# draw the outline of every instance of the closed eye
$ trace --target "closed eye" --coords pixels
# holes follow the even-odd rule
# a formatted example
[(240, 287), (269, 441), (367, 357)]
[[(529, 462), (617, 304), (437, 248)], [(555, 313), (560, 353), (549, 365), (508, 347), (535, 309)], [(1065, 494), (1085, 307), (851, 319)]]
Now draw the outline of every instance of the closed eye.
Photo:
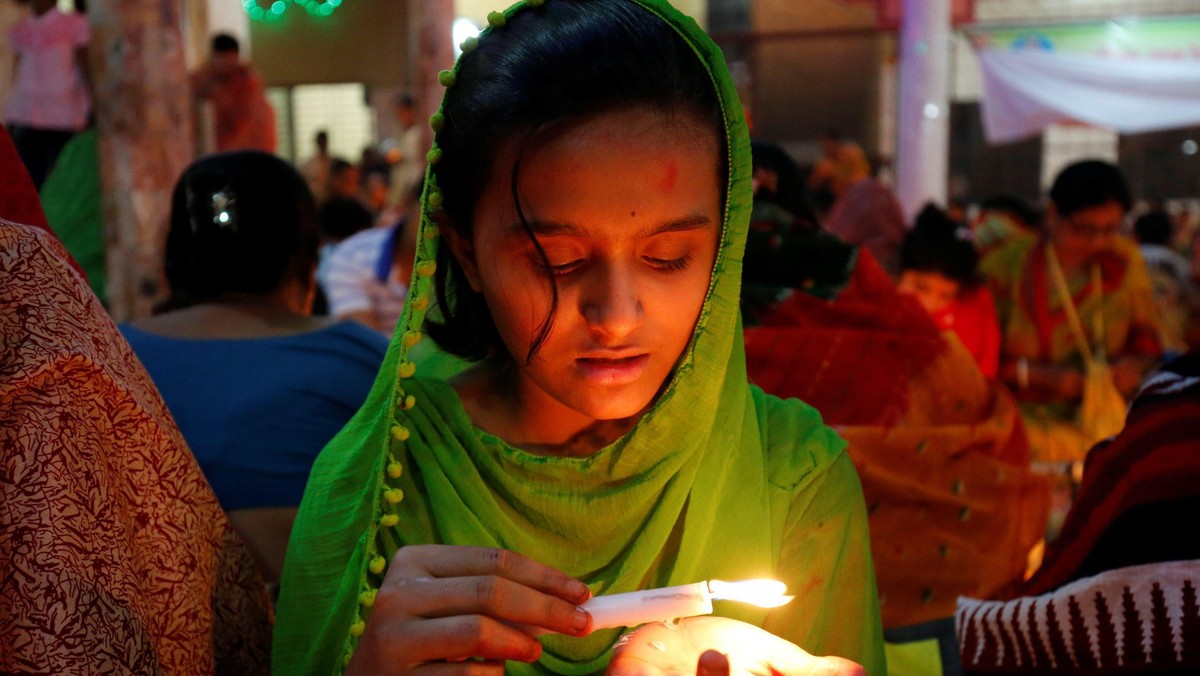
[(681, 257), (668, 259), (645, 256), (642, 259), (652, 268), (663, 271), (679, 271), (685, 269), (692, 260), (692, 254), (688, 253)]
[(548, 265), (539, 261), (534, 264), (538, 271), (546, 275), (559, 277), (568, 275), (582, 267), (586, 261), (582, 258), (578, 258), (561, 264), (552, 264)]

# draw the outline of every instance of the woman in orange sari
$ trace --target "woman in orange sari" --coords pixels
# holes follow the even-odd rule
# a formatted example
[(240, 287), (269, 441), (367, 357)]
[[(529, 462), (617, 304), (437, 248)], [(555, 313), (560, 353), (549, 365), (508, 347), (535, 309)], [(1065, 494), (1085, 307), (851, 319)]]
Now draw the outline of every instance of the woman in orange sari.
[[(973, 357), (958, 340), (948, 340), (914, 297), (901, 294), (869, 252), (860, 249), (844, 286), (826, 298), (797, 290), (770, 310), (759, 313), (760, 325), (746, 329), (747, 371), (752, 381), (774, 396), (799, 398), (820, 410), (825, 421), (849, 442), (848, 450), (860, 476), (869, 511), (870, 535), (885, 630), (925, 623), (952, 616), (958, 595), (991, 596), (1022, 579), (1029, 554), (1043, 534), (1049, 500), (1049, 482), (1028, 472), (1028, 446), (1012, 395), (980, 371)], [(759, 264), (747, 257), (747, 274)]]

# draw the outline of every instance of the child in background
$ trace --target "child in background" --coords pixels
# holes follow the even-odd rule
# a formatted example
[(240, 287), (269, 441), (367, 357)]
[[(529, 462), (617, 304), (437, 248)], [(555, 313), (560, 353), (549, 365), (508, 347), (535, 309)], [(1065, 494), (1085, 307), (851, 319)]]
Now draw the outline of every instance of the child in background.
[[(805, 403), (771, 397), (748, 383), (739, 313), (740, 268), (752, 201), (750, 144), (740, 105), (720, 51), (694, 23), (661, 0), (534, 0), (491, 15), (491, 28), (469, 43), (455, 69), (440, 74), (448, 93), (432, 123), (436, 135), (421, 206), (412, 284), (384, 366), (369, 401), (318, 459), (289, 548), (279, 608), (273, 665), (278, 673), (408, 673), (413, 670), (580, 674), (652, 668), (844, 673), (884, 673), (880, 622), (861, 487), (842, 440)], [(622, 629), (598, 629), (581, 605), (591, 596), (717, 579), (763, 578), (782, 580), (796, 599), (774, 610), (723, 604), (716, 616), (681, 620), (670, 642)], [(428, 340), (476, 364), (447, 381), (428, 378), (412, 360), (411, 348)]]
[(1000, 335), (994, 300), (978, 274), (978, 256), (971, 241), (970, 231), (956, 223), (944, 212), (932, 205), (927, 205), (917, 217), (914, 227), (905, 238), (901, 250), (901, 272), (898, 285), (900, 291), (914, 295), (943, 331), (953, 331), (973, 356), (983, 373), (990, 378), (996, 378), (999, 363)]

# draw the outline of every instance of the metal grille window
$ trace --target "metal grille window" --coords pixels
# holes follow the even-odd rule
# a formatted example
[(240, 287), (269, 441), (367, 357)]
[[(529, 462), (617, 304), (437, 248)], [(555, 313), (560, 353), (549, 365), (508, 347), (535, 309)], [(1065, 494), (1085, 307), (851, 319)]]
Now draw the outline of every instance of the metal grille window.
[(278, 153), (291, 161), (302, 163), (315, 153), (314, 136), (321, 129), (328, 131), (330, 154), (357, 163), (364, 147), (374, 144), (377, 140), (375, 112), (368, 106), (365, 88), (361, 83), (339, 84), (305, 85), (283, 88), (273, 88), (268, 91), (268, 98), (275, 109), (279, 142)]
[(1118, 163), (1119, 136), (1117, 132), (1107, 129), (1084, 126), (1052, 125), (1046, 129), (1043, 135), (1043, 151), (1040, 182), (1043, 190), (1047, 192), (1057, 174), (1068, 165), (1078, 160), (1089, 159), (1105, 160), (1114, 163)]

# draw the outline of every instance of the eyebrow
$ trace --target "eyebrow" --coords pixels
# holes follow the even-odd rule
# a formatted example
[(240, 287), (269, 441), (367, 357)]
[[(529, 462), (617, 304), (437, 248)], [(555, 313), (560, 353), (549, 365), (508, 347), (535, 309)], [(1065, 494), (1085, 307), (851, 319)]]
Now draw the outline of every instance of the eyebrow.
[[(668, 232), (682, 232), (706, 229), (712, 225), (711, 219), (703, 213), (695, 212), (676, 219), (650, 226), (634, 234), (634, 239), (641, 239)], [(586, 237), (591, 236), (587, 228), (573, 223), (553, 221), (530, 220), (529, 225), (530, 229), (538, 236), (553, 236), (560, 235), (565, 236)], [(509, 226), (510, 232), (523, 232), (523, 227), (519, 221)]]

